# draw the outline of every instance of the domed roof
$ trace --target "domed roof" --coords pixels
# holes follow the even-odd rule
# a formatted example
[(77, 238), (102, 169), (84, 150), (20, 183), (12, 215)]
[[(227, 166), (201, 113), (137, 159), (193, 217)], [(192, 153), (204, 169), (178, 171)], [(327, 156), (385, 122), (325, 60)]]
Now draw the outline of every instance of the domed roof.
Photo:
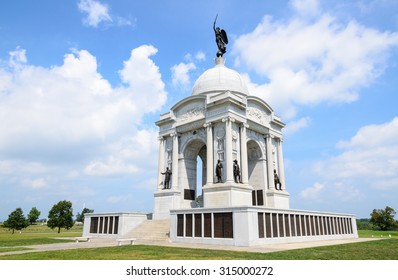
[(240, 74), (233, 70), (228, 68), (224, 64), (225, 60), (221, 57), (217, 57), (215, 61), (216, 65), (212, 68), (204, 72), (196, 81), (193, 87), (192, 95), (204, 94), (214, 92), (225, 91), (227, 90), (244, 94), (249, 95), (247, 87)]

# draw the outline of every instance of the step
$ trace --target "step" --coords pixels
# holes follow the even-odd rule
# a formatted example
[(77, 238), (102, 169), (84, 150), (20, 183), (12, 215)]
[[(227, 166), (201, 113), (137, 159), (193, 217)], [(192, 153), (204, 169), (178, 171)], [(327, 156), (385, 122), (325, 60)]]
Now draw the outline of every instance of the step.
[(140, 225), (129, 232), (123, 237), (128, 238), (135, 238), (138, 240), (155, 240), (159, 241), (161, 240), (165, 241), (169, 240), (170, 224), (170, 220), (147, 220), (140, 224)]

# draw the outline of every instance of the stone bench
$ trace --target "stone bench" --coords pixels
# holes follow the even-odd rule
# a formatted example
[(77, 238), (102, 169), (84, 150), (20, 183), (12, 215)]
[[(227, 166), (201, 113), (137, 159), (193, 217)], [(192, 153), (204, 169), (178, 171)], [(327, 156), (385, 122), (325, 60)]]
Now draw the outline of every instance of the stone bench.
[(134, 243), (136, 239), (137, 238), (119, 238), (121, 239), (116, 239), (117, 243), (118, 241), (118, 246), (121, 246), (123, 242), (130, 242), (130, 245), (134, 245)]
[(78, 241), (83, 241), (90, 242), (91, 237), (76, 237), (75, 240), (76, 243), (80, 242)]

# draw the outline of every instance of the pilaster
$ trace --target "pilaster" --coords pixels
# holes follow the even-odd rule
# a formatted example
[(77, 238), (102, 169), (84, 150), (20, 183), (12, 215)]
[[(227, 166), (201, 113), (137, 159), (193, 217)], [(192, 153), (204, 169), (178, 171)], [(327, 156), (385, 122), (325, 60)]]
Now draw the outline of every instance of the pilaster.
[(209, 185), (213, 183), (214, 179), (214, 175), (213, 174), (214, 170), (213, 161), (214, 163), (213, 156), (213, 142), (214, 144), (213, 137), (212, 123), (207, 123), (203, 126), (206, 128), (207, 139), (206, 148), (207, 153), (207, 157), (206, 162), (207, 160), (206, 173), (207, 171), (206, 177), (207, 185)]
[(173, 142), (172, 161), (172, 188), (175, 190), (179, 189), (178, 188), (178, 157), (179, 153), (178, 136), (177, 132), (175, 132), (170, 135), (171, 136), (173, 137)]
[(164, 141), (165, 141), (163, 137), (160, 137), (158, 138), (159, 142), (159, 147), (158, 166), (158, 175), (157, 186), (157, 190), (163, 189), (162, 188), (163, 175), (160, 173), (164, 172), (164, 157), (165, 153), (164, 146)]
[(226, 158), (225, 162), (226, 174), (226, 181), (224, 181), (229, 183), (234, 182), (233, 173), (233, 163), (232, 142), (232, 124), (235, 120), (229, 117), (227, 117), (222, 120), (226, 125)]
[(274, 177), (273, 171), (274, 167), (273, 168), (272, 151), (272, 138), (271, 134), (267, 134), (269, 135), (266, 135), (266, 149), (267, 165), (268, 189), (273, 190), (275, 190)]
[(282, 190), (284, 190), (286, 189), (286, 185), (284, 169), (283, 155), (282, 148), (282, 144), (283, 140), (282, 138), (278, 138), (277, 143), (277, 147), (278, 147), (277, 151), (278, 155), (278, 165), (279, 177), (281, 181), (282, 185)]
[(241, 145), (241, 171), (241, 177), (242, 181), (244, 184), (248, 184), (249, 181), (248, 176), (248, 162), (247, 145), (246, 128), (248, 128), (248, 125), (244, 123), (242, 123), (241, 126), (241, 132), (240, 137), (241, 137), (240, 141)]

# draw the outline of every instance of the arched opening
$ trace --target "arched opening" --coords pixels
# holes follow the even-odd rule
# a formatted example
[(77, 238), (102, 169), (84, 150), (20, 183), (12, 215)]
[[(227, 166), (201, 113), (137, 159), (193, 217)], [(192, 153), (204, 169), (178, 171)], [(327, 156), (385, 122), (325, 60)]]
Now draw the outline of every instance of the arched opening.
[(197, 179), (195, 196), (196, 206), (197, 207), (203, 207), (203, 187), (206, 183), (206, 151), (207, 153), (206, 145), (204, 145), (199, 152), (197, 158), (197, 170), (196, 175)]
[(181, 185), (184, 190), (184, 199), (186, 205), (194, 208), (203, 206), (202, 193), (202, 188), (206, 181), (206, 157), (207, 149), (205, 143), (199, 139), (195, 139), (188, 143), (185, 149), (183, 162), (184, 168), (184, 176), (182, 176), (182, 180)]
[(248, 162), (248, 170), (249, 184), (253, 187), (252, 202), (253, 205), (264, 205), (264, 196), (266, 177), (265, 178), (266, 170), (266, 163), (263, 156), (261, 149), (258, 143), (254, 140), (250, 140), (247, 144)]
[(247, 142), (248, 163), (248, 168), (249, 182), (252, 186), (259, 185), (260, 183), (260, 179), (259, 175), (262, 174), (261, 166), (261, 162), (262, 154), (261, 149), (255, 141), (251, 140)]

